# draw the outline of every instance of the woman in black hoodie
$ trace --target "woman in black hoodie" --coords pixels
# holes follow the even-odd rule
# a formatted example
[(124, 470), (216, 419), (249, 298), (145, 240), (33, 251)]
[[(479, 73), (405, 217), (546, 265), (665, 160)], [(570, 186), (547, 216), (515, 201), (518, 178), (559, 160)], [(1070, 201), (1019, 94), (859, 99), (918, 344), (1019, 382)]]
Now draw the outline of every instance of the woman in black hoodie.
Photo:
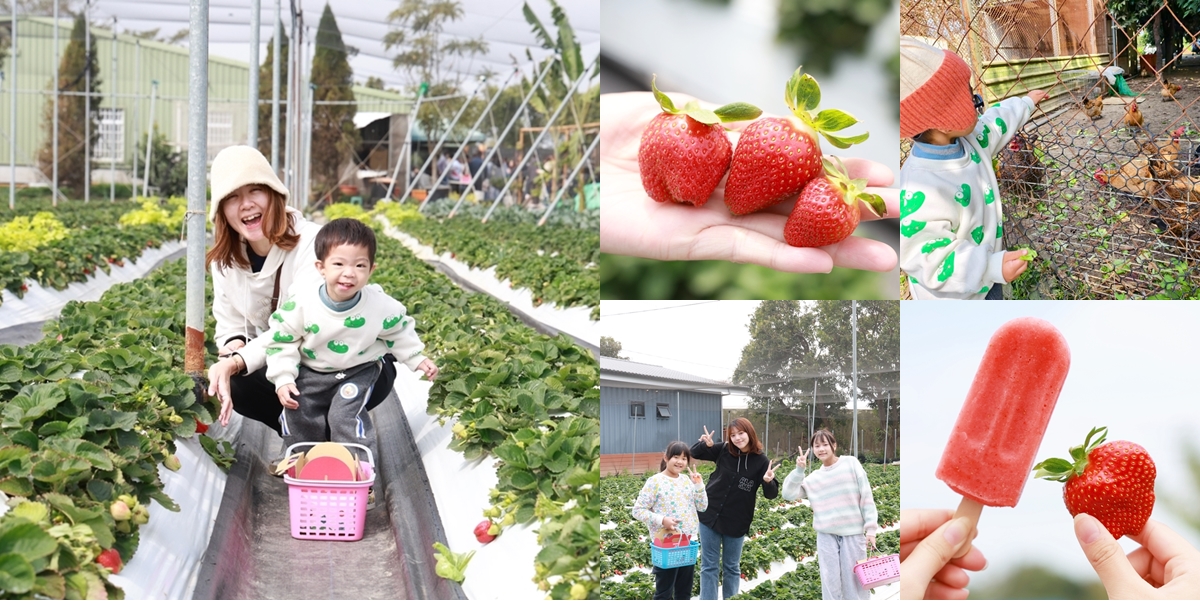
[(754, 515), (758, 489), (761, 485), (765, 497), (772, 499), (778, 496), (779, 488), (774, 476), (775, 467), (762, 453), (762, 446), (750, 421), (739, 417), (729, 424), (725, 433), (725, 444), (714, 446), (711, 433), (705, 427), (705, 433), (691, 449), (692, 456), (697, 460), (708, 460), (716, 463), (716, 468), (710, 477), (706, 490), (709, 499), (708, 510), (699, 513), (702, 560), (700, 599), (717, 599), (718, 566), (722, 567), (723, 576), (722, 591), (724, 600), (737, 594), (740, 582), (740, 559), (743, 542)]

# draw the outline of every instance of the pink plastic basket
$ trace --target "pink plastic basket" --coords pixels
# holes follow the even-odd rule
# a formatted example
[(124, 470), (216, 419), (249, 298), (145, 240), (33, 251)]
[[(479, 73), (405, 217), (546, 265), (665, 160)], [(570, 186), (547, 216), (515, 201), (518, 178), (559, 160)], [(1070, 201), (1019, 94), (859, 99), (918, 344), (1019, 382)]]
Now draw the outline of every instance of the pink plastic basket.
[(900, 581), (900, 561), (898, 553), (869, 559), (855, 565), (854, 571), (863, 588), (870, 589)]
[[(368, 480), (352, 482), (302, 480), (285, 474), (284, 479), (289, 488), (289, 499), (291, 535), (295, 539), (357, 541), (363, 537), (369, 491), (374, 482), (373, 459), (367, 447), (351, 443), (343, 443), (348, 447), (353, 447), (366, 453), (368, 467)], [(290, 456), (301, 447), (311, 447), (316, 443), (300, 443), (289, 446), (286, 456)]]

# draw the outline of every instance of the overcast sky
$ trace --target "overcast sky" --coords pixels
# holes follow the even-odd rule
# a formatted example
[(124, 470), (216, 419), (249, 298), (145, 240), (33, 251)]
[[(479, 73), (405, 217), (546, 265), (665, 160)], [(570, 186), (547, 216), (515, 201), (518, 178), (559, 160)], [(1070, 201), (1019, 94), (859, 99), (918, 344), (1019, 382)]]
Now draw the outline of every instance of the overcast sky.
[[(529, 48), (537, 60), (550, 54), (540, 47), (521, 11), (525, 0), (459, 0), (464, 12), (463, 18), (445, 26), (445, 34), (467, 38), (482, 36), (489, 44), (488, 55), (454, 65), (452, 69), (473, 75), (488, 69), (504, 76), (510, 72), (513, 56), (526, 66), (525, 49)], [(392, 58), (399, 50), (386, 50), (381, 41), (390, 29), (386, 16), (400, 4), (399, 0), (344, 0), (330, 3), (345, 43), (360, 50), (358, 55), (350, 59), (356, 82), (364, 83), (369, 75), (381, 78), (388, 87), (400, 87), (406, 83), (404, 75), (392, 68)], [(94, 0), (91, 4), (91, 20), (94, 24), (108, 26), (116, 16), (119, 31), (160, 29), (160, 39), (189, 27), (189, 0)], [(209, 0), (209, 51), (213, 55), (249, 62), (251, 4), (249, 0)], [(566, 13), (581, 47), (585, 64), (599, 54), (599, 2), (595, 0), (557, 0)], [(294, 0), (303, 15), (303, 22), (313, 41), (326, 0)], [(267, 44), (273, 34), (275, 0), (261, 0), (262, 11), (259, 62), (265, 60)], [(527, 0), (552, 37), (558, 33), (552, 19), (550, 3), (545, 0)], [(290, 32), (290, 0), (282, 0), (282, 10), (285, 32)], [(73, 2), (71, 7), (82, 7), (83, 2)]]
[(623, 345), (621, 355), (635, 361), (656, 365), (715, 380), (728, 380), (740, 361), (742, 348), (750, 341), (748, 329), (750, 317), (761, 301), (605, 301), (601, 305), (601, 335), (614, 338)]
[[(1108, 440), (1130, 440), (1147, 448), (1157, 467), (1157, 502), (1152, 517), (1167, 524), (1199, 547), (1200, 537), (1165, 507), (1164, 496), (1186, 499), (1193, 507), (1199, 491), (1187, 472), (1184, 450), (1186, 441), (1194, 441), (1200, 421), (1200, 406), (1197, 402), (1196, 344), (1200, 337), (1200, 313), (1193, 302), (1027, 301), (1004, 303), (902, 303), (902, 384), (904, 429), (901, 508), (941, 507), (954, 509), (961, 499), (933, 475), (991, 334), (1003, 323), (1018, 316), (1033, 315), (1050, 321), (1063, 333), (1071, 349), (1070, 371), (1036, 458), (1067, 457), (1069, 447), (1082, 444), (1091, 427), (1108, 426)], [(1079, 579), (1096, 579), (1074, 537), (1072, 521), (1062, 501), (1062, 485), (1054, 481), (1028, 480), (1017, 508), (985, 508), (979, 524), (977, 544), (989, 559), (988, 569), (972, 580), (980, 583), (1001, 577), (1021, 563), (1044, 566)], [(1137, 548), (1136, 543), (1122, 538), (1126, 552)]]

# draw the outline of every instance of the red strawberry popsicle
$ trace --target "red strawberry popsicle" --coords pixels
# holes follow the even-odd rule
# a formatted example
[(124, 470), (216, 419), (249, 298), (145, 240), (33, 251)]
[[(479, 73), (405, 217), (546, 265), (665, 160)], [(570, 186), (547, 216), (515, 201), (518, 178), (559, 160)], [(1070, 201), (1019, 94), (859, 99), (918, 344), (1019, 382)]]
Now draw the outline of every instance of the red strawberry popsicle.
[[(1069, 370), (1070, 351), (1063, 335), (1051, 323), (1032, 317), (1021, 317), (1003, 324), (992, 336), (936, 471), (936, 476), (964, 497), (954, 517), (969, 516), (972, 522), (968, 532), (974, 529), (983, 506), (1015, 507), (1030, 473), (1051, 415)], [(970, 550), (968, 545), (960, 552), (960, 556)]]

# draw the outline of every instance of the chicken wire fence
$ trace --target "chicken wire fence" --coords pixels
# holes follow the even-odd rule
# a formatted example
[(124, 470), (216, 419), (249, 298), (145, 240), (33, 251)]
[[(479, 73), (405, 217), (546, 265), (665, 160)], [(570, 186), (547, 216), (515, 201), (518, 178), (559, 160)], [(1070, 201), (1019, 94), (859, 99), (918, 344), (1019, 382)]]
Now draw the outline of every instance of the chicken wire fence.
[[(812, 432), (824, 428), (833, 433), (837, 440), (837, 455), (851, 455), (854, 441), (852, 431), (857, 435), (858, 451), (857, 456), (864, 462), (876, 463), (893, 462), (899, 460), (900, 414), (898, 396), (887, 399), (881, 398), (872, 403), (860, 398), (857, 421), (850, 410), (843, 408), (834, 410), (799, 400), (789, 403), (777, 400), (770, 403), (760, 402), (753, 407), (742, 410), (727, 410), (724, 416), (726, 425), (738, 417), (745, 417), (752, 423), (767, 455), (773, 459), (784, 458), (795, 460), (800, 446), (808, 453)], [(808, 462), (816, 461), (815, 457), (809, 452)]]
[[(1200, 45), (1196, 44), (1198, 15), (1183, 16), (1164, 3), (1156, 9), (1143, 6), (1136, 17), (1110, 13), (1102, 0), (901, 0), (901, 33), (958, 53), (974, 70), (973, 87), (989, 104), (1038, 89), (1048, 93), (1030, 120), (994, 158), (1004, 209), (1004, 242), (1006, 249), (1031, 248), (1038, 252), (1027, 273), (1013, 283), (1013, 298), (1106, 298), (1183, 297), (1195, 294), (1200, 267), (1200, 180), (1200, 122), (1192, 117), (1200, 115)], [(907, 157), (912, 141), (901, 141), (902, 163)]]

